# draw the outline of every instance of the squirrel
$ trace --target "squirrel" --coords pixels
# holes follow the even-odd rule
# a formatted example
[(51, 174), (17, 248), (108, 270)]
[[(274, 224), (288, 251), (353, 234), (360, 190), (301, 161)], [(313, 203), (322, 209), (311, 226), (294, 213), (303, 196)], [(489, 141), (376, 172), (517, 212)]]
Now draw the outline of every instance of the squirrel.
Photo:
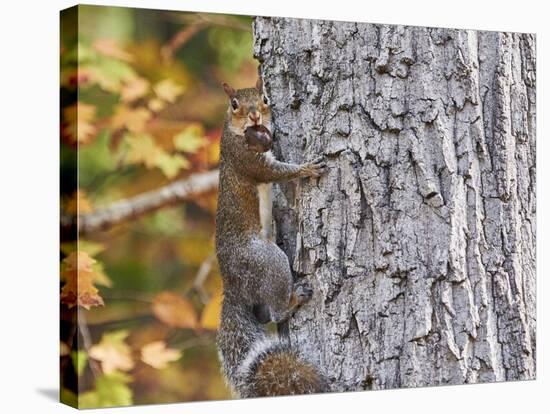
[(286, 320), (303, 304), (311, 298), (313, 291), (306, 283), (294, 283), (288, 257), (276, 244), (262, 236), (259, 202), (258, 185), (303, 177), (319, 177), (327, 168), (322, 158), (299, 165), (277, 161), (271, 153), (271, 110), (260, 78), (255, 87), (236, 90), (224, 82), (223, 88), (230, 100), (221, 137), (219, 190), (216, 217), (216, 252), (222, 277), (224, 294), (217, 342), (223, 373), (234, 394), (243, 398), (252, 397), (317, 393), (328, 390), (326, 378), (316, 366), (300, 357), (283, 338), (268, 334), (264, 325), (269, 322), (281, 323)]

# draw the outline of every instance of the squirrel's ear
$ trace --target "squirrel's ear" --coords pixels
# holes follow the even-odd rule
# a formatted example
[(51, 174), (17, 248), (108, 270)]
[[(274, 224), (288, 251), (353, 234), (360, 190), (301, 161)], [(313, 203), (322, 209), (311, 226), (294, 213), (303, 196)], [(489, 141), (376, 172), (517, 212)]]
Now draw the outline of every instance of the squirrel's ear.
[(230, 98), (233, 98), (236, 94), (235, 90), (229, 85), (228, 84), (224, 82), (222, 85), (225, 92)]
[(258, 78), (256, 85), (256, 89), (261, 93), (263, 92), (263, 82), (261, 78)]

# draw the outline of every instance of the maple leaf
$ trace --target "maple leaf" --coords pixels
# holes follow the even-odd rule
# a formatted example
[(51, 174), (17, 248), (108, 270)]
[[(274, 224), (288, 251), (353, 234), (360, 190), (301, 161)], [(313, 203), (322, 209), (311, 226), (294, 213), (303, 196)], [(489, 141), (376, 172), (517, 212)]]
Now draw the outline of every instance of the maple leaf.
[(78, 189), (72, 196), (68, 202), (65, 209), (66, 213), (75, 215), (79, 214), (86, 213), (93, 211), (93, 207), (92, 204), (88, 198), (86, 191), (82, 189)]
[(148, 344), (142, 347), (141, 352), (141, 360), (147, 364), (157, 369), (161, 369), (167, 367), (168, 363), (180, 359), (182, 354), (181, 351), (174, 349), (166, 348), (166, 343), (163, 341), (156, 341)]
[(65, 343), (66, 342), (60, 341), (60, 353), (59, 351), (60, 357), (66, 356), (70, 354), (70, 347)]
[(189, 168), (190, 164), (186, 158), (181, 155), (177, 154), (171, 155), (165, 152), (166, 151), (161, 151), (158, 155), (156, 159), (155, 164), (164, 174), (168, 178), (174, 178), (182, 168)]
[(168, 102), (173, 103), (179, 95), (180, 95), (184, 92), (184, 88), (180, 85), (177, 84), (172, 80), (168, 78), (163, 80), (159, 82), (154, 86), (154, 90), (158, 97)]
[(162, 292), (154, 297), (152, 306), (152, 310), (155, 316), (161, 321), (167, 325), (179, 328), (189, 328), (194, 329), (197, 325), (197, 314), (192, 304), (188, 301), (179, 296), (169, 292)]
[(206, 305), (202, 313), (200, 322), (202, 327), (206, 329), (213, 330), (217, 330), (219, 326), (221, 314), (221, 309), (223, 300), (223, 296), (220, 292), (213, 297)]
[(174, 142), (176, 149), (184, 152), (191, 153), (195, 153), (199, 149), (205, 145), (204, 128), (199, 124), (191, 124), (178, 134), (174, 138)]
[(65, 278), (65, 284), (62, 288), (60, 298), (62, 303), (66, 304), (70, 308), (77, 305), (89, 310), (93, 306), (97, 306), (104, 305), (103, 299), (98, 295), (98, 289), (92, 284), (96, 274), (92, 266), (97, 262), (83, 251), (75, 252), (70, 253), (63, 261), (65, 268), (61, 275)]
[(92, 46), (96, 51), (106, 56), (130, 62), (133, 60), (132, 55), (122, 49), (114, 39), (106, 38), (95, 40)]
[(117, 109), (112, 117), (111, 122), (112, 127), (117, 129), (122, 128), (126, 128), (130, 131), (135, 132), (141, 132), (152, 115), (150, 111), (144, 108), (131, 108), (125, 105), (120, 105)]
[(97, 108), (95, 106), (79, 102), (76, 104), (65, 108), (63, 112), (65, 121), (63, 130), (63, 134), (71, 143), (80, 143), (85, 144), (90, 142), (94, 138), (97, 133), (97, 129), (91, 122), (95, 117)]
[(89, 357), (101, 362), (102, 369), (105, 374), (109, 374), (118, 371), (130, 371), (134, 366), (134, 362), (131, 355), (131, 348), (124, 341), (129, 334), (128, 331), (121, 330), (103, 334), (101, 341), (96, 345), (92, 346), (89, 351)]
[(150, 110), (154, 112), (158, 112), (164, 108), (166, 104), (165, 103), (164, 101), (158, 98), (153, 98), (148, 102), (148, 106)]
[(139, 77), (135, 77), (125, 82), (120, 91), (121, 99), (124, 102), (132, 102), (146, 95), (149, 90), (150, 82), (143, 78)]
[(124, 138), (126, 143), (128, 146), (128, 151), (126, 155), (125, 162), (127, 164), (143, 163), (148, 168), (156, 167), (157, 158), (162, 151), (155, 143), (151, 135), (147, 134), (142, 134), (138, 135), (132, 134), (126, 134)]

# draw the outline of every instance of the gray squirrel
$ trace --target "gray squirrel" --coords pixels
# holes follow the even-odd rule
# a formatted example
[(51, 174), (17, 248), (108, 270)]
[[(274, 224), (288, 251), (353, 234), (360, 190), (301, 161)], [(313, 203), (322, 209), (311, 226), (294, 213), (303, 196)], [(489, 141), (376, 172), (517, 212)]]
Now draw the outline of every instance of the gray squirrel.
[(318, 367), (300, 357), (287, 341), (266, 332), (265, 323), (285, 321), (300, 306), (312, 297), (312, 289), (303, 283), (295, 285), (287, 256), (276, 244), (262, 236), (259, 206), (258, 185), (301, 177), (318, 177), (325, 171), (326, 165), (322, 159), (298, 165), (277, 161), (271, 154), (271, 110), (260, 79), (255, 87), (237, 90), (224, 83), (223, 88), (230, 99), (221, 140), (219, 193), (216, 217), (216, 251), (223, 282), (224, 295), (217, 341), (223, 372), (234, 393), (241, 397), (253, 397), (327, 392), (327, 380)]

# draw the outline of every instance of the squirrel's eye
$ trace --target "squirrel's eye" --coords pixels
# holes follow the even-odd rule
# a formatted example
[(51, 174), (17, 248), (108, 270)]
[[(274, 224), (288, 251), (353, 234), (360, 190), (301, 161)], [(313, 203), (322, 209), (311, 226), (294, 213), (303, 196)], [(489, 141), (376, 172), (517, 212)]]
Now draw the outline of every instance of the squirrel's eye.
[(239, 105), (238, 100), (235, 98), (234, 97), (231, 101), (231, 105), (234, 111), (235, 110), (239, 107)]
[(264, 95), (262, 95), (262, 99), (264, 104), (267, 105), (268, 105), (269, 102), (267, 97)]

